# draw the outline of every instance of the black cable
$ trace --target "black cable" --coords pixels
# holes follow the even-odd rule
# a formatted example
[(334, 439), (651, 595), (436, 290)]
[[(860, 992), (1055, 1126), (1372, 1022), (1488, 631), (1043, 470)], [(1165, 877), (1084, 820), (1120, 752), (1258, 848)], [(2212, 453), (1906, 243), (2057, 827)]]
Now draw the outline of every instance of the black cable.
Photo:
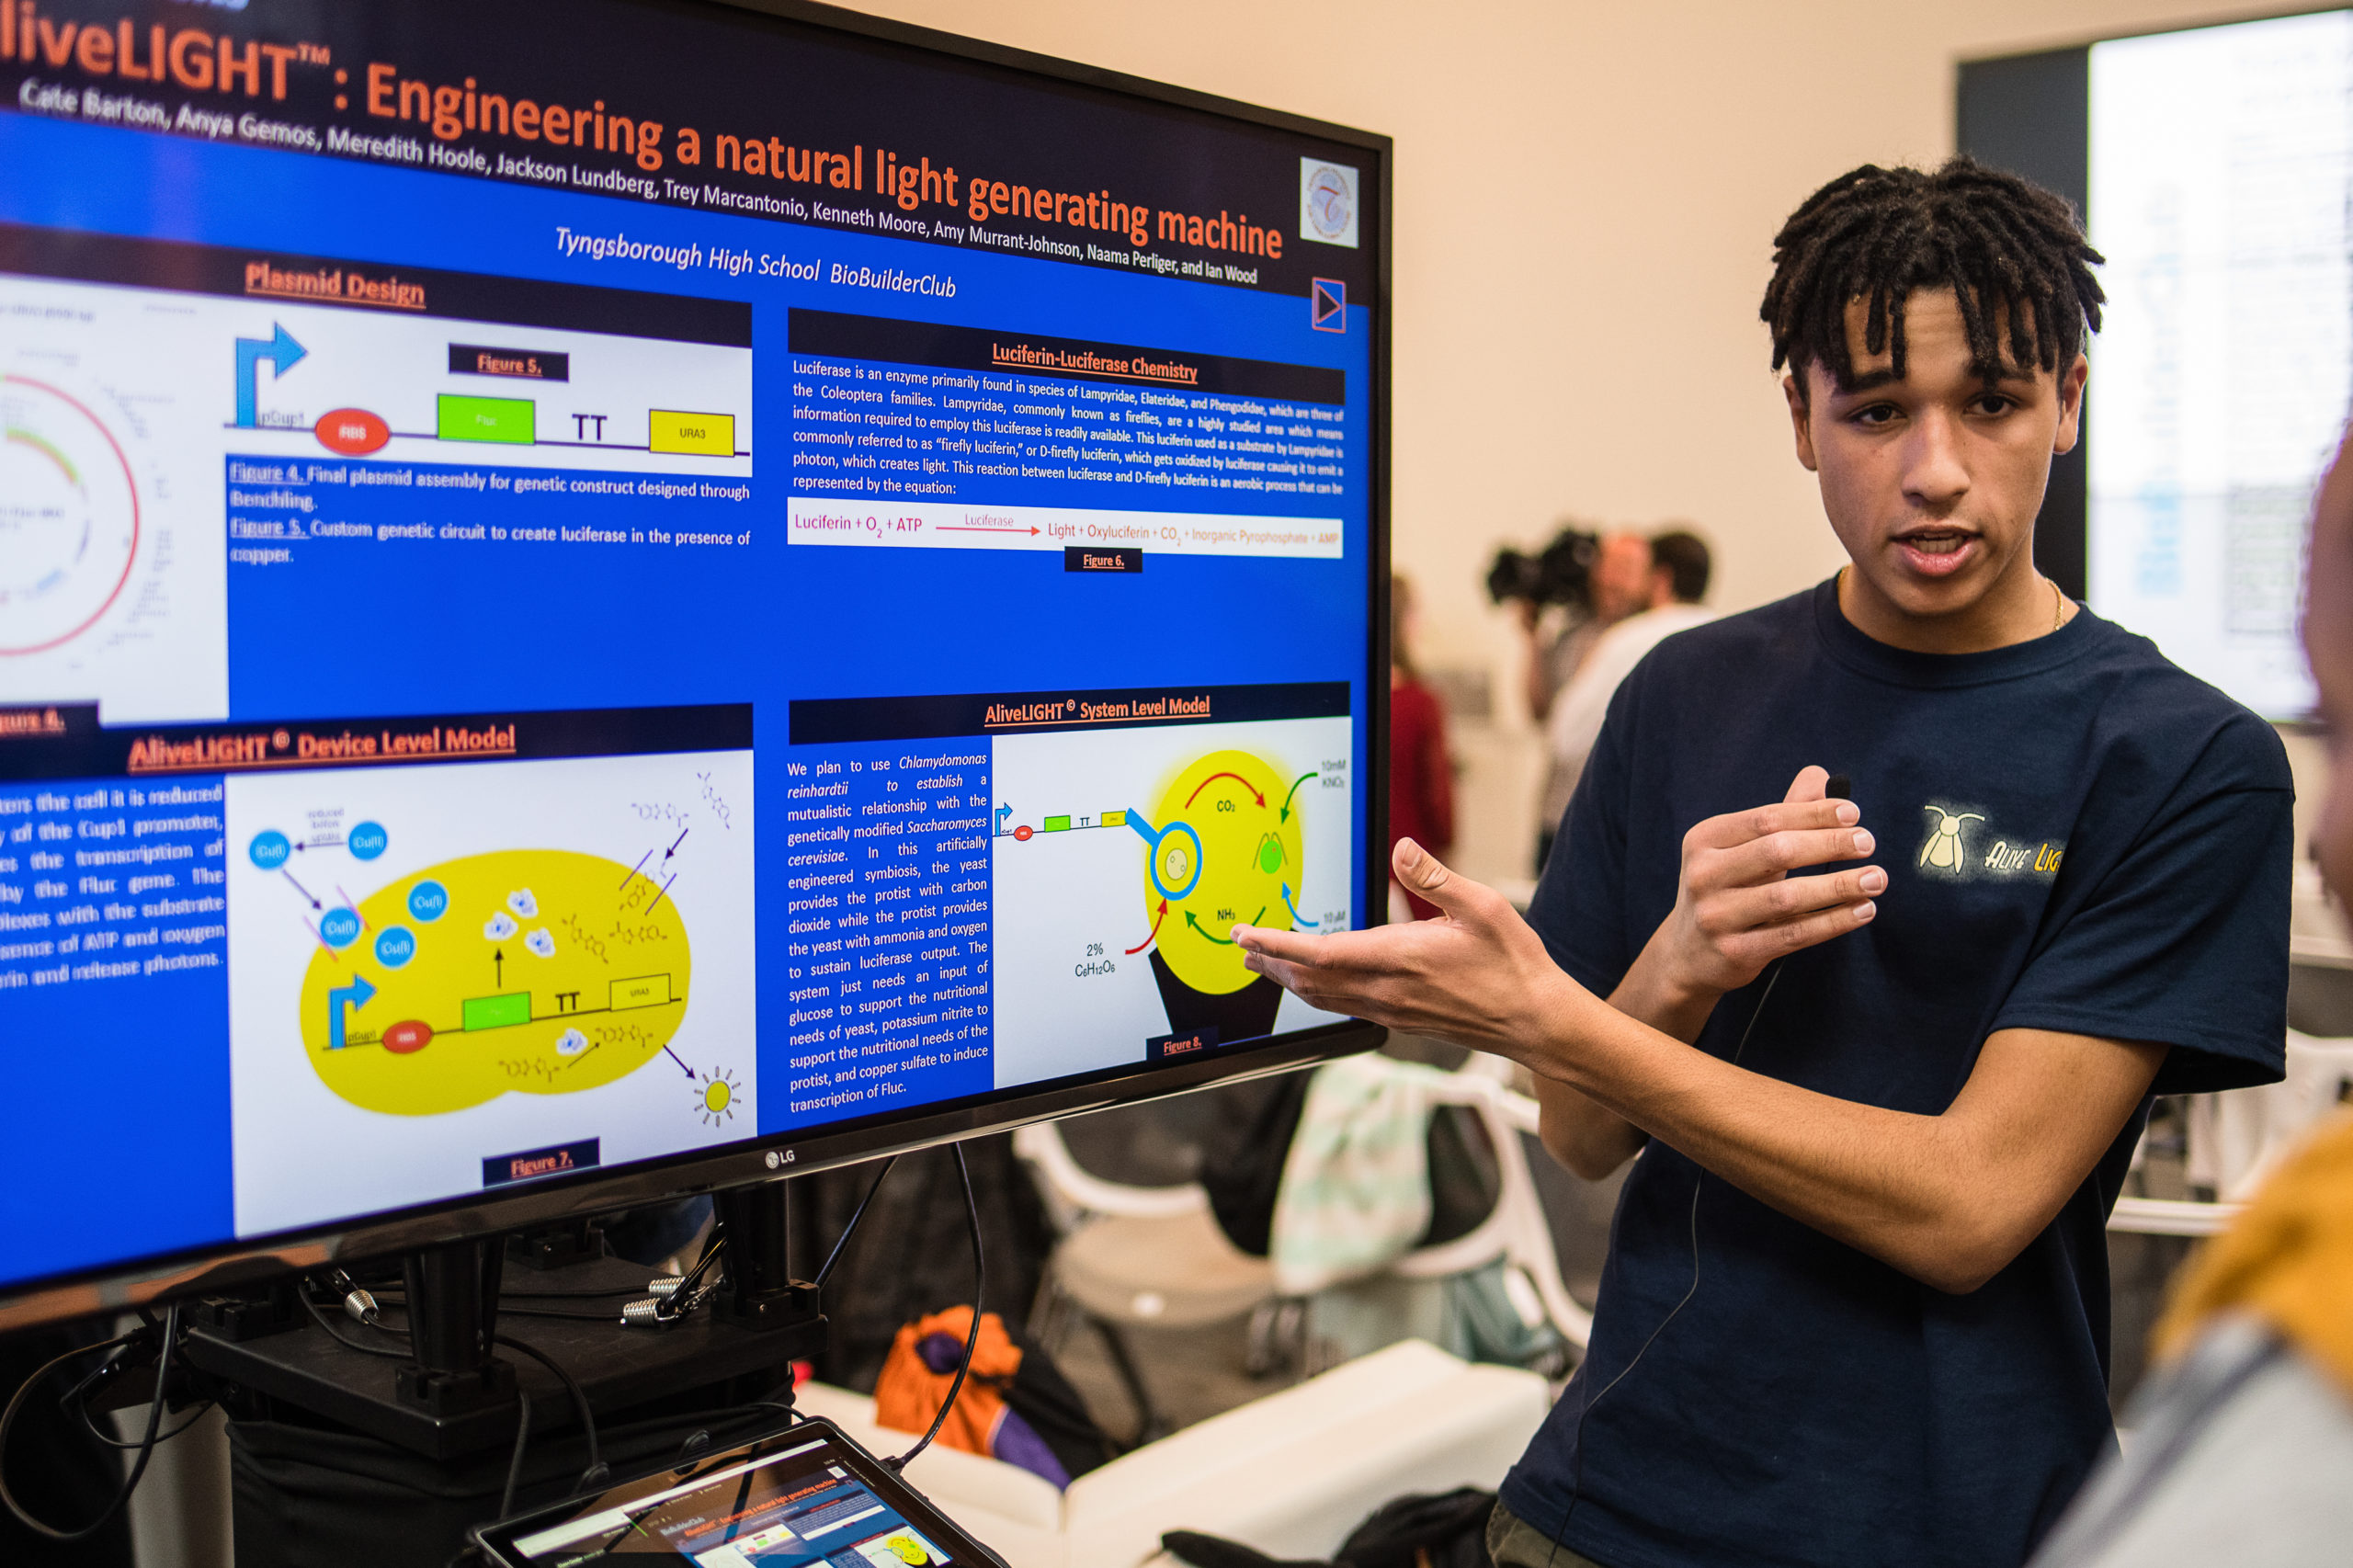
[(519, 1408), (518, 1427), (496, 1518), (511, 1517), (531, 1427), (532, 1405), (528, 1392), (517, 1387)]
[[(75, 1406), (82, 1424), (94, 1438), (109, 1447), (128, 1450), (142, 1447), (142, 1442), (109, 1437), (98, 1427), (85, 1403), (80, 1403)], [(213, 1408), (213, 1402), (208, 1400), (199, 1404), (180, 1425), (155, 1436), (152, 1441), (158, 1447), (185, 1433)]]
[(904, 1454), (883, 1461), (895, 1472), (900, 1471), (932, 1443), (941, 1428), (971, 1370), (979, 1334), (985, 1287), (985, 1264), (979, 1214), (964, 1152), (960, 1142), (954, 1150), (966, 1203), (976, 1278), (970, 1328), (962, 1357), (949, 1392), (924, 1437)]
[(603, 1462), (595, 1415), (583, 1388), (570, 1371), (547, 1354), (524, 1342), (501, 1335), (494, 1336), (495, 1344), (518, 1351), (540, 1363), (557, 1377), (570, 1394), (584, 1428), (588, 1454), (588, 1465), (575, 1483), (574, 1492), (584, 1492), (609, 1477), (609, 1471)]
[[(1695, 1180), (1688, 1218), (1691, 1257), (1691, 1281), (1683, 1296), (1660, 1321), (1625, 1367), (1599, 1392), (1582, 1402), (1571, 1439), (1575, 1451), (1571, 1498), (1547, 1557), (1548, 1568), (1563, 1544), (1581, 1497), (1582, 1471), (1585, 1449), (1582, 1439), (1583, 1426), (1590, 1410), (1629, 1376), (1666, 1327), (1696, 1294), (1700, 1279), (1700, 1256), (1697, 1219), (1700, 1192), (1707, 1173), (1695, 1164)], [(1782, 961), (1777, 959), (1768, 966), (1765, 986), (1728, 1063), (1736, 1066), (1778, 982)]]
[(165, 1403), (170, 1365), (177, 1342), (180, 1308), (176, 1301), (168, 1308), (161, 1331), (155, 1372), (155, 1387), (150, 1403), (147, 1426), (134, 1463), (110, 1502), (96, 1519), (76, 1530), (61, 1530), (32, 1517), (10, 1492), (6, 1482), (5, 1454), (8, 1435), (28, 1393), (47, 1374), (72, 1358), (91, 1350), (117, 1348), (144, 1336), (142, 1333), (125, 1335), (97, 1346), (77, 1347), (46, 1362), (16, 1391), (0, 1415), (0, 1501), (19, 1523), (40, 1538), (63, 1544), (73, 1544), (90, 1539), (109, 1523), (128, 1501), (145, 1471), (155, 1445)]
[[(502, 1301), (512, 1299), (530, 1301), (596, 1300), (621, 1297), (642, 1297), (648, 1292), (643, 1285), (600, 1290), (518, 1290), (501, 1286), (500, 1298)], [(371, 1293), (379, 1301), (397, 1303), (405, 1301), (405, 1290), (398, 1287), (373, 1290)]]
[[(498, 1312), (499, 1317), (522, 1317), (542, 1319), (558, 1319), (619, 1324), (622, 1320), (619, 1312), (574, 1312), (558, 1309), (519, 1307), (507, 1304), (502, 1301)], [(631, 1292), (640, 1295), (643, 1292)]]
[[(494, 1335), (494, 1343), (516, 1350), (539, 1362), (554, 1375), (567, 1390), (584, 1428), (589, 1462), (574, 1487), (582, 1492), (610, 1475), (604, 1463), (594, 1414), (583, 1388), (571, 1372), (549, 1355), (522, 1341), (502, 1335)], [(372, 1346), (349, 1338), (338, 1331), (304, 1289), (297, 1291), (321, 1327), (348, 1347), (369, 1355), (410, 1359), (414, 1350)], [(531, 1422), (529, 1397), (517, 1389), (523, 1410), (507, 1487), (510, 1499)], [(615, 1321), (606, 1315), (505, 1309), (501, 1314), (575, 1318), (599, 1322)], [(410, 1334), (372, 1321), (366, 1324), (392, 1337), (408, 1339)], [(502, 1505), (501, 1517), (508, 1510)]]
[[(363, 1354), (378, 1357), (408, 1359), (412, 1353), (405, 1349), (371, 1346), (347, 1336), (340, 1331), (310, 1296), (305, 1282), (298, 1282), (297, 1293), (313, 1317), (323, 1330), (347, 1347)], [(369, 1324), (385, 1334), (402, 1337), (397, 1332), (378, 1324)]]
[(821, 1291), (843, 1256), (848, 1243), (882, 1183), (895, 1165), (899, 1157), (893, 1154), (885, 1161), (821, 1267), (813, 1284)]
[[(723, 1225), (716, 1228), (700, 1258), (684, 1274), (667, 1296), (654, 1299), (651, 1323), (665, 1325), (677, 1321), (692, 1312), (717, 1288), (717, 1282), (699, 1288), (699, 1283), (724, 1251), (727, 1240)], [(623, 1322), (639, 1321), (628, 1318), (625, 1306)]]

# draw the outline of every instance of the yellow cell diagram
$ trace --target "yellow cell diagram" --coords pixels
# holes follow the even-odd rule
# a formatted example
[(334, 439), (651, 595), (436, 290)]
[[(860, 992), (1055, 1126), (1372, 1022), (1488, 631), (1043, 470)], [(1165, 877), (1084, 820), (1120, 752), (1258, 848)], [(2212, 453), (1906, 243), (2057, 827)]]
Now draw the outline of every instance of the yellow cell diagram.
[[(691, 965), (687, 928), (663, 888), (621, 863), (567, 850), (500, 851), (445, 862), (395, 881), (350, 907), (325, 911), (299, 1003), (305, 1053), (326, 1086), (361, 1108), (400, 1115), (431, 1115), (483, 1104), (507, 1091), (552, 1096), (616, 1082), (664, 1051), (686, 1014)], [(714, 1091), (723, 1113), (733, 1085)]]
[(1207, 754), (1183, 768), (1165, 791), (1149, 821), (1130, 810), (1125, 823), (1147, 842), (1143, 883), (1146, 919), (1155, 931), (1159, 953), (1177, 977), (1195, 991), (1218, 995), (1242, 990), (1255, 979), (1231, 933), (1236, 923), (1290, 930), (1297, 923), (1302, 862), (1302, 820), (1290, 780), (1279, 764), (1237, 749)]

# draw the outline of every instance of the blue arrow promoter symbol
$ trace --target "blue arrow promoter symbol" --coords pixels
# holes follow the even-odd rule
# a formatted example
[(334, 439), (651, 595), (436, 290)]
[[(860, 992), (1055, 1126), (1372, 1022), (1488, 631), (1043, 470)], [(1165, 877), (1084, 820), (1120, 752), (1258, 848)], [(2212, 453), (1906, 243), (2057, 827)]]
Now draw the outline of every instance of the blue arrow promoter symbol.
[(1305, 918), (1296, 908), (1291, 891), (1286, 882), (1281, 887), (1283, 901), (1295, 924), (1313, 929), (1318, 927), (1318, 922)]
[(364, 1006), (376, 993), (376, 988), (362, 976), (355, 976), (350, 985), (331, 989), (327, 994), (329, 1009), (329, 1051), (339, 1051), (346, 1048), (345, 1028), (345, 1006), (347, 1002), (354, 1009)]
[(268, 340), (239, 338), (235, 340), (235, 426), (242, 428), (257, 427), (257, 364), (264, 359), (273, 363), (275, 377), (282, 377), (307, 354), (307, 350), (288, 334), (282, 324), (273, 323), (274, 337)]

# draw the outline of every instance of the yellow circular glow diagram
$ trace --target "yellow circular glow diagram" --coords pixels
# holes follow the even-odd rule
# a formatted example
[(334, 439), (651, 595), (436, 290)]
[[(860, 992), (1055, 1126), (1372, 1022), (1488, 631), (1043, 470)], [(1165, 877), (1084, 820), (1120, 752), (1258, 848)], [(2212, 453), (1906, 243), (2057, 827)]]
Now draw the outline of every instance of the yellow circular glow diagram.
[(1302, 880), (1302, 850), (1301, 812), (1286, 794), (1290, 782), (1277, 765), (1247, 752), (1226, 750), (1202, 756), (1184, 768), (1162, 795), (1154, 816), (1143, 877), (1146, 921), (1157, 925), (1157, 949), (1176, 976), (1195, 991), (1216, 995), (1240, 991), (1255, 980), (1231, 934), (1236, 923), (1290, 930)]
[[(544, 1096), (580, 1091), (619, 1080), (660, 1053), (676, 1033), (686, 1009), (691, 965), (685, 923), (662, 887), (623, 864), (574, 851), (506, 850), (448, 861), (399, 880), (350, 907), (325, 910), (318, 921), (320, 942), (301, 986), (300, 1022), (307, 1056), (322, 1080), (337, 1096), (360, 1108), (397, 1115), (434, 1115), (484, 1103), (508, 1091)], [(727, 1115), (733, 1086), (722, 1080), (697, 1093), (707, 1115)]]

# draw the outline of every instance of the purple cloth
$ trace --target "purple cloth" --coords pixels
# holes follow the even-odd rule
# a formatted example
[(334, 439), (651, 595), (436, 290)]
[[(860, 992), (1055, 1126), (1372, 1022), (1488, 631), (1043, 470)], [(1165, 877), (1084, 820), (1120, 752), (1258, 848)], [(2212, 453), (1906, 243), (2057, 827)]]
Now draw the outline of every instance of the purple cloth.
[[(992, 1437), (990, 1457), (1041, 1476), (1059, 1489), (1066, 1489), (1072, 1478), (1041, 1436), (1007, 1403)], [(915, 1349), (926, 1367), (937, 1375), (951, 1374), (963, 1360), (964, 1341), (946, 1333), (935, 1333), (920, 1339)]]

